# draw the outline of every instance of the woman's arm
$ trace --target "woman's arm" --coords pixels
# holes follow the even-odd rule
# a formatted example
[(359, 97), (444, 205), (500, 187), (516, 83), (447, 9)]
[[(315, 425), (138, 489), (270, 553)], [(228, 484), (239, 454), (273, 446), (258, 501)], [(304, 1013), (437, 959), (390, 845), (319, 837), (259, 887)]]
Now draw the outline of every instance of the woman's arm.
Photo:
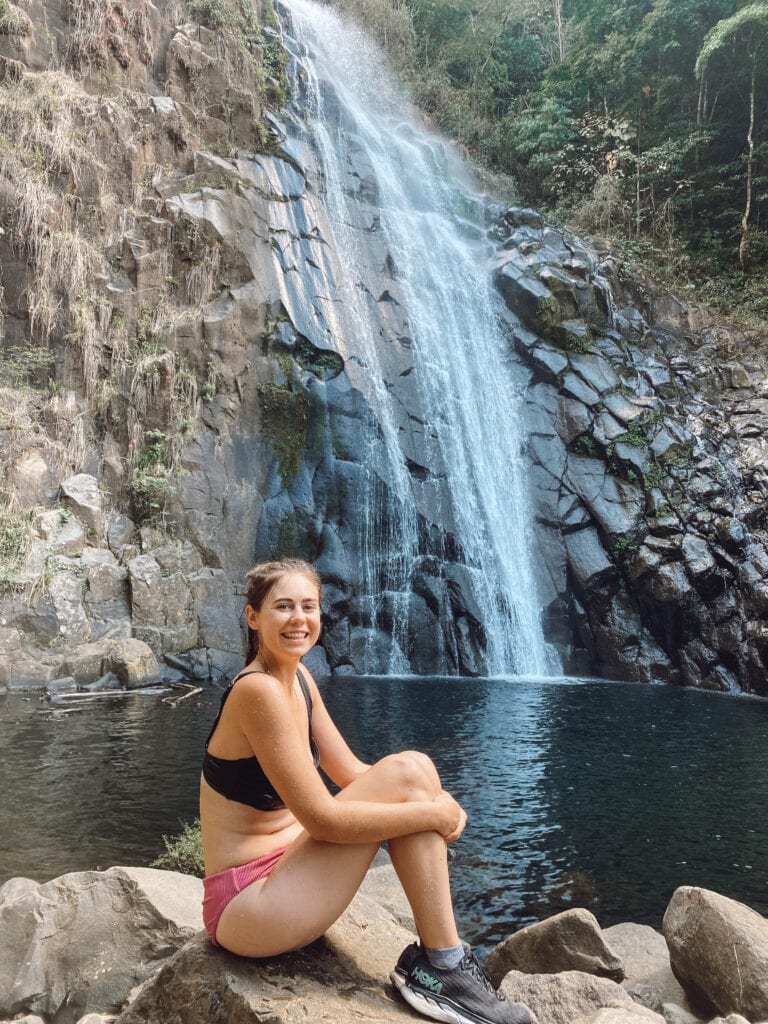
[(312, 733), (319, 750), (321, 759), (320, 766), (336, 785), (343, 788), (368, 770), (370, 766), (362, 761), (354, 754), (337, 728), (326, 707), (315, 681), (309, 672), (302, 665), (301, 669), (308, 680), (312, 699), (312, 719), (311, 723)]
[(286, 805), (302, 826), (314, 839), (343, 844), (374, 842), (422, 831), (435, 831), (449, 837), (460, 824), (462, 809), (448, 794), (441, 794), (436, 800), (387, 803), (333, 799), (313, 765), (307, 746), (306, 731), (296, 718), (291, 696), (276, 679), (265, 676), (251, 677), (241, 679), (228, 700), (254, 753), (268, 777)]

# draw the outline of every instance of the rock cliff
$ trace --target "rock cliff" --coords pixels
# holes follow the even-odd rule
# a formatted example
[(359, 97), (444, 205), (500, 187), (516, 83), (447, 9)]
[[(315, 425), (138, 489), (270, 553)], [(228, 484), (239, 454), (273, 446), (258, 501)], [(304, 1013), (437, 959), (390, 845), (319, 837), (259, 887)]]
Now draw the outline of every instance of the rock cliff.
[(533, 211), (511, 210), (502, 215), (499, 230), (502, 246), (495, 273), (497, 284), (520, 324), (512, 328), (516, 350), (529, 368), (530, 445), (539, 516), (552, 540), (543, 549), (552, 582), (552, 606), (565, 605), (587, 657), (585, 668), (612, 678), (667, 681), (716, 690), (766, 692), (766, 573), (768, 569), (765, 522), (765, 363), (759, 334), (715, 322), (706, 311), (672, 298), (638, 275), (627, 277), (611, 253), (544, 224)]
[[(478, 570), (457, 537), (445, 471), (414, 387), (409, 318), (401, 302), (396, 259), (382, 241), (376, 170), (349, 132), (341, 191), (355, 199), (354, 229), (362, 255), (355, 286), (372, 312), (384, 367), (376, 388), (355, 341), (360, 329), (339, 281), (346, 254), (331, 245), (326, 183), (301, 116), (307, 77), (295, 60), (291, 105), (286, 105), (286, 62), (301, 54), (289, 37), (282, 46), (270, 1), (152, 5), (149, 0), (6, 3), (0, 33), (0, 200), (3, 336), (0, 364), (0, 483), (7, 506), (0, 516), (0, 687), (46, 686), (63, 677), (91, 685), (111, 671), (130, 686), (175, 677), (226, 674), (241, 659), (242, 572), (258, 557), (295, 553), (315, 561), (326, 583), (325, 653), (329, 667), (350, 671), (391, 667), (393, 634), (408, 667), (417, 673), (481, 673), (486, 670), (487, 626), (478, 599)], [(567, 670), (766, 693), (768, 561), (764, 539), (763, 367), (756, 338), (723, 328), (637, 279), (627, 280), (611, 256), (545, 224), (534, 214), (500, 210), (475, 198), (466, 229), (485, 238), (508, 314), (508, 359), (527, 382), (530, 469), (544, 629)], [(393, 589), (402, 506), (388, 497), (377, 522), (361, 527), (360, 502), (396, 491), (393, 471), (374, 463), (372, 446), (388, 429), (401, 439), (415, 546), (406, 592)], [(360, 579), (372, 533), (389, 548), (371, 579)], [(391, 423), (382, 415), (379, 392), (395, 396)], [(328, 96), (329, 113), (343, 130), (345, 112)]]

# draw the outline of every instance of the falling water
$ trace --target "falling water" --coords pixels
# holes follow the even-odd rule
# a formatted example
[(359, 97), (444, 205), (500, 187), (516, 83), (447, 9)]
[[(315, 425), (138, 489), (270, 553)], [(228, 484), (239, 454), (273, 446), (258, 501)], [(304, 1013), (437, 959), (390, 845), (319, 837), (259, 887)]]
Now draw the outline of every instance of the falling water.
[[(354, 357), (365, 370), (367, 396), (380, 425), (364, 463), (368, 473), (366, 506), (360, 513), (365, 566), (362, 587), (369, 596), (385, 591), (395, 596), (393, 622), (404, 622), (411, 577), (420, 557), (418, 505), (391, 386), (387, 380), (381, 314), (356, 270), (362, 263), (358, 200), (347, 187), (351, 136), (355, 151), (372, 171), (377, 222), (370, 228), (383, 236), (388, 254), (388, 278), (407, 322), (407, 343), (413, 363), (409, 417), (422, 425), (420, 464), (430, 467), (439, 483), (435, 501), (446, 501), (463, 562), (468, 565), (487, 638), (486, 663), (491, 674), (547, 675), (558, 670), (557, 659), (543, 638), (532, 553), (532, 515), (527, 498), (519, 392), (509, 366), (509, 344), (501, 325), (501, 307), (488, 269), (491, 250), (482, 225), (482, 204), (466, 184), (467, 172), (446, 144), (423, 129), (394, 84), (379, 52), (362, 33), (327, 8), (305, 0), (287, 0), (289, 31), (297, 44), (304, 118), (312, 120), (308, 134), (317, 158), (324, 203), (349, 279), (338, 284), (352, 328)], [(405, 670), (396, 631), (390, 671)], [(375, 599), (370, 597), (370, 620), (376, 615)], [(382, 492), (391, 506), (381, 512)]]

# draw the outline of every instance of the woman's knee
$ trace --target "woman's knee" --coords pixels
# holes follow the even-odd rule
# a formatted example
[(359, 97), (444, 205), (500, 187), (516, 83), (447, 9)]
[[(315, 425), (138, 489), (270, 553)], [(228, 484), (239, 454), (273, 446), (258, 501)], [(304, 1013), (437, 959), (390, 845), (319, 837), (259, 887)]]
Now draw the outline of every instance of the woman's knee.
[(429, 757), (421, 752), (409, 750), (390, 755), (376, 764), (391, 777), (387, 780), (397, 793), (396, 799), (401, 801), (432, 799), (438, 795), (442, 788), (437, 770)]

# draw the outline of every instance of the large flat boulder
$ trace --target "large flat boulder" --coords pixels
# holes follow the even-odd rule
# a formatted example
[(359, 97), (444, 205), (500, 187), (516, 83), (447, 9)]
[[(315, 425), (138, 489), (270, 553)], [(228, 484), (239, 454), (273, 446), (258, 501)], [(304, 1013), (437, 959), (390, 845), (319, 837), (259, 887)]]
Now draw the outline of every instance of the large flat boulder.
[(713, 1007), (723, 1015), (737, 1012), (753, 1022), (768, 1020), (768, 920), (741, 903), (706, 889), (686, 886), (677, 889), (671, 899), (663, 920), (663, 932), (668, 945), (672, 970), (694, 1003)]
[(50, 1024), (73, 1024), (89, 1012), (117, 1012), (133, 988), (145, 980), (201, 927), (202, 882), (190, 876), (152, 870), (115, 867), (103, 872), (91, 871), (71, 873), (33, 888), (25, 885), (4, 889), (8, 894), (0, 903), (0, 1019), (27, 1012), (41, 1016)]
[(621, 960), (605, 941), (598, 922), (592, 913), (582, 908), (573, 908), (522, 929), (494, 947), (489, 956), (486, 967), (493, 984), (498, 987), (506, 973), (512, 970), (533, 974), (567, 971), (580, 971), (621, 981), (625, 975)]
[(327, 1021), (333, 1024), (403, 1024), (414, 1019), (412, 1012), (388, 984), (388, 975), (404, 946), (413, 941), (413, 934), (400, 924), (407, 913), (402, 896), (395, 889), (391, 867), (373, 869), (347, 911), (320, 940), (300, 951), (273, 958), (258, 960), (238, 957), (212, 946), (205, 934), (197, 935), (165, 963), (159, 972), (147, 982), (117, 1020), (119, 1024), (287, 1024)]

